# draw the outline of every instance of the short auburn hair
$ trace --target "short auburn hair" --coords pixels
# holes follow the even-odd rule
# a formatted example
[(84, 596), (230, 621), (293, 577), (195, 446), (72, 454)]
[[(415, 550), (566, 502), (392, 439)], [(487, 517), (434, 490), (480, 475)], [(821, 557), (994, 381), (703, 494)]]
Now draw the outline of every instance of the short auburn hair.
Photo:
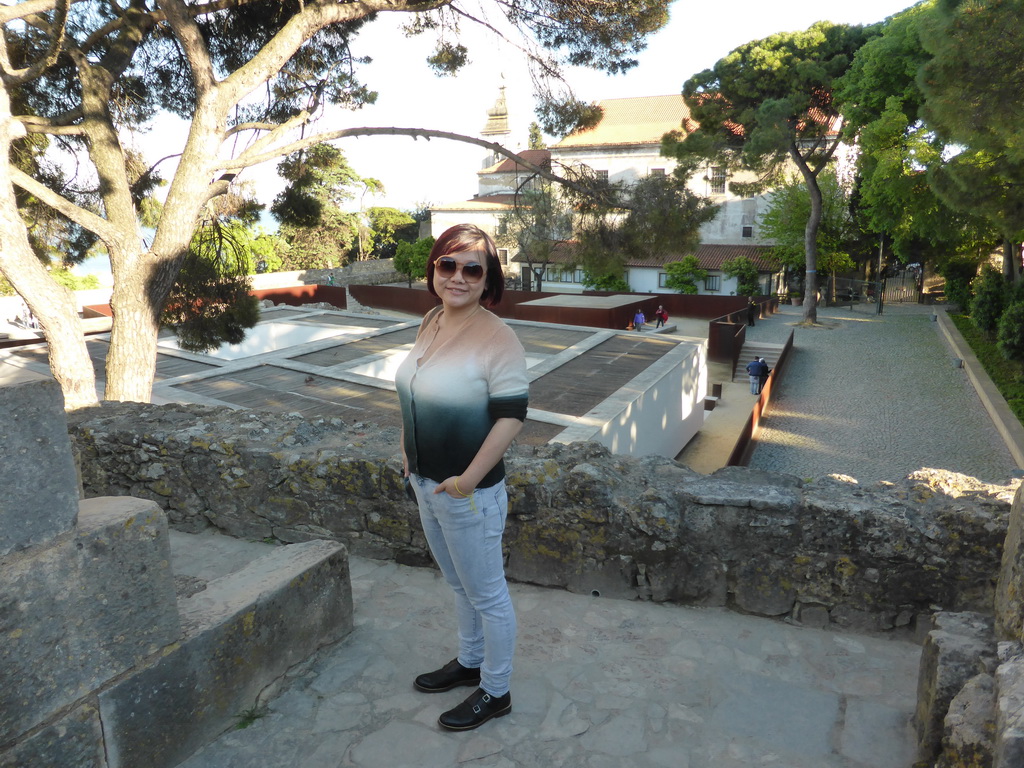
[(472, 224), (458, 224), (449, 228), (437, 238), (431, 250), (426, 267), (427, 290), (438, 298), (433, 282), (436, 260), (440, 257), (469, 250), (482, 249), (485, 253), (485, 286), (480, 302), (489, 307), (495, 307), (502, 299), (505, 283), (504, 277), (494, 241), (485, 231)]

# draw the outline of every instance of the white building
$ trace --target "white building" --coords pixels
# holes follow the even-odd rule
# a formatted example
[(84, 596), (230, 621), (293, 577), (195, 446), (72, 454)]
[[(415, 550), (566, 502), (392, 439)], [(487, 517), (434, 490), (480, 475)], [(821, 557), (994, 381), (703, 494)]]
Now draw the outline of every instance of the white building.
[[(680, 95), (612, 99), (599, 102), (604, 116), (594, 128), (572, 133), (547, 150), (529, 150), (520, 154), (530, 163), (555, 168), (585, 166), (610, 183), (630, 185), (647, 176), (672, 174), (676, 161), (660, 156), (661, 139), (667, 132), (686, 129), (690, 114)], [(725, 168), (708, 166), (691, 179), (690, 188), (721, 206), (717, 217), (701, 227), (701, 246), (695, 254), (701, 267), (710, 273), (701, 288), (701, 293), (728, 295), (736, 293), (736, 281), (722, 273), (722, 262), (744, 255), (759, 268), (762, 292), (769, 294), (781, 289), (781, 273), (767, 257), (767, 244), (758, 235), (758, 216), (765, 208), (766, 195), (743, 198), (730, 192)], [(454, 223), (471, 222), (496, 235), (501, 215), (511, 208), (516, 191), (533, 178), (533, 172), (512, 160), (491, 157), (478, 173), (478, 193), (472, 200), (432, 207), (431, 233), (436, 236)], [(689, 254), (683, 252), (628, 261), (626, 278), (634, 292), (673, 292), (665, 286), (665, 265)], [(558, 264), (571, 261), (568, 248), (549, 263), (542, 281), (545, 291), (582, 292), (582, 270), (564, 268)], [(508, 135), (503, 96), (489, 112), (489, 122), (483, 132), (499, 142)], [(504, 262), (524, 278), (524, 286), (531, 283), (529, 268), (516, 254), (502, 253)]]

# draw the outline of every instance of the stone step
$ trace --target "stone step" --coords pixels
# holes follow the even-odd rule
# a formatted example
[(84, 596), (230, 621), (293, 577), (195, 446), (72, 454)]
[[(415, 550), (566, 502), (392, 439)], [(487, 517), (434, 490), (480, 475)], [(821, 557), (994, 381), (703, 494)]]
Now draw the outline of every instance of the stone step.
[(745, 367), (755, 356), (759, 358), (764, 357), (770, 369), (774, 370), (784, 348), (784, 345), (767, 343), (745, 342), (736, 365), (733, 371), (733, 381), (738, 376), (746, 376)]
[(103, 692), (98, 698), (111, 768), (147, 767), (171, 768), (238, 722), (243, 713), (256, 712), (268, 689), (290, 669), (320, 648), (341, 639), (352, 630), (353, 612), (347, 550), (338, 542), (320, 540), (282, 546), (243, 541), (222, 535), (171, 533), (171, 552), (183, 632), (182, 640), (156, 661)]

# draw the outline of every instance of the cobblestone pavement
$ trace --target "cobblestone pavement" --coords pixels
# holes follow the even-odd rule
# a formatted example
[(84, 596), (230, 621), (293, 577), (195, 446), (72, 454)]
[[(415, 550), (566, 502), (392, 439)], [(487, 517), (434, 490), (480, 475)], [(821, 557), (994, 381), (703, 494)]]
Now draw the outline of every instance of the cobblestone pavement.
[(414, 675), (445, 663), (454, 655), (455, 630), (450, 591), (434, 570), (351, 558), (356, 627), (349, 636), (293, 670), (290, 679), (262, 717), (243, 730), (230, 730), (177, 768), (554, 768), (909, 768), (915, 754), (912, 725), (920, 647), (906, 639), (834, 633), (738, 614), (723, 608), (695, 608), (594, 597), (512, 583), (519, 627), (511, 714), (468, 733), (444, 732), (436, 723), (439, 714), (463, 700), (471, 688), (427, 695), (412, 689)]
[(1006, 484), (1016, 466), (963, 370), (954, 366), (952, 355), (931, 318), (932, 307), (916, 305), (887, 305), (880, 316), (870, 307), (819, 309), (820, 328), (795, 327), (801, 316), (799, 307), (783, 307), (781, 312), (748, 330), (749, 340), (783, 343), (790, 330), (795, 330), (793, 351), (764, 421), (749, 466), (811, 478), (834, 473), (847, 475), (862, 483), (897, 480), (924, 467), (955, 471), (992, 483)]

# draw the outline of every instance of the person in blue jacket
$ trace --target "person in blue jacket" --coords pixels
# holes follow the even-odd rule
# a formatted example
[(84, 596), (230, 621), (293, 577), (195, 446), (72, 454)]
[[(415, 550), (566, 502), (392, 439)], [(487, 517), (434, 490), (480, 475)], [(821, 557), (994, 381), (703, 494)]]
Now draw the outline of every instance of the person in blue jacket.
[(760, 379), (762, 371), (762, 365), (759, 359), (755, 357), (751, 362), (746, 365), (746, 370), (749, 376), (750, 388), (751, 394), (756, 395), (760, 394)]

